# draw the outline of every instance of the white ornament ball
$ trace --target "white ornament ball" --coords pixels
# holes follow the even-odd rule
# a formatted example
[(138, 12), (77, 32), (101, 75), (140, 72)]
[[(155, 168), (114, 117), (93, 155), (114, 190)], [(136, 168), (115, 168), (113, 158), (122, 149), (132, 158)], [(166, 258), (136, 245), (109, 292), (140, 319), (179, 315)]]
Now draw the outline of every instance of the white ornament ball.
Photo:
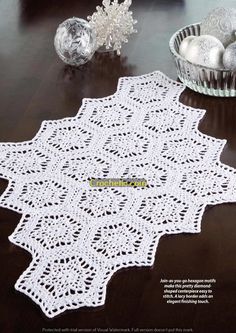
[(226, 49), (223, 56), (223, 64), (226, 69), (233, 70), (233, 71), (236, 70), (236, 42), (230, 44)]
[(179, 54), (183, 57), (185, 58), (186, 53), (188, 48), (190, 44), (193, 40), (194, 38), (195, 40), (196, 36), (189, 36), (185, 38), (184, 38), (181, 43), (179, 47)]
[(236, 40), (235, 34), (236, 30), (236, 9), (232, 8), (228, 8), (218, 7), (211, 11), (206, 17), (201, 24), (200, 31), (202, 35), (211, 35), (215, 37), (220, 40), (225, 47)]
[(190, 44), (187, 50), (185, 57), (188, 61), (194, 64), (200, 65), (211, 68), (215, 69), (219, 69), (223, 67), (222, 59), (224, 51), (225, 51), (224, 47), (220, 41), (216, 38), (212, 36), (206, 35), (202, 35), (204, 36), (199, 36), (194, 39)]
[(56, 34), (54, 40), (54, 44), (56, 52), (63, 62), (73, 66), (79, 66), (84, 64), (91, 59), (96, 49), (96, 36), (95, 32), (87, 21), (79, 18), (74, 17), (68, 19), (61, 23), (57, 29)]

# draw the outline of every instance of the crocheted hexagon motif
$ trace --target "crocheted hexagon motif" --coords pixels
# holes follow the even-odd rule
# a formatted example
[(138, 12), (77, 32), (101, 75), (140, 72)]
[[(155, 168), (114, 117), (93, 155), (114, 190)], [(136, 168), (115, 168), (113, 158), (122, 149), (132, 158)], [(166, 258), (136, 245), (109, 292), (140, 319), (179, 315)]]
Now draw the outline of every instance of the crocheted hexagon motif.
[[(8, 187), (0, 198), (0, 206), (12, 209), (22, 214), (21, 220), (13, 234), (9, 237), (10, 241), (30, 251), (33, 258), (31, 264), (16, 282), (15, 288), (31, 297), (42, 309), (48, 317), (52, 317), (68, 309), (104, 304), (107, 284), (113, 273), (123, 267), (153, 265), (157, 245), (161, 235), (185, 232), (200, 232), (202, 215), (206, 205), (236, 201), (236, 171), (220, 162), (220, 155), (226, 141), (213, 138), (200, 133), (196, 127), (206, 111), (185, 106), (179, 102), (179, 97), (185, 87), (181, 84), (171, 80), (159, 71), (142, 76), (120, 78), (116, 94), (100, 99), (84, 99), (81, 108), (76, 116), (55, 121), (44, 121), (37, 135), (30, 141), (18, 143), (0, 143), (0, 176), (10, 181)], [(135, 178), (146, 179), (147, 187), (90, 187), (90, 180), (94, 178)]]

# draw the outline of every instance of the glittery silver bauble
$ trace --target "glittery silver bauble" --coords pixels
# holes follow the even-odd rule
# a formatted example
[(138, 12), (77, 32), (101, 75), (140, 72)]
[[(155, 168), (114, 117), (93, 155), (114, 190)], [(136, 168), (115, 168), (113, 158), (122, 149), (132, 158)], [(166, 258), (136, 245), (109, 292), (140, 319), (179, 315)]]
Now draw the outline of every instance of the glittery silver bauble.
[(233, 70), (233, 71), (236, 70), (236, 42), (230, 44), (226, 49), (223, 56), (223, 64), (226, 69)]
[(185, 57), (189, 62), (211, 68), (218, 69), (223, 67), (222, 59), (224, 51), (224, 47), (220, 41), (216, 38), (212, 36), (206, 35), (202, 35), (204, 36), (199, 36), (192, 40), (187, 50)]
[(82, 65), (91, 59), (96, 49), (96, 35), (94, 31), (86, 20), (78, 18), (73, 17), (68, 19), (61, 23), (57, 29), (54, 41), (54, 45), (57, 53), (62, 60), (66, 63), (70, 65), (77, 66)]
[(190, 44), (193, 40), (194, 38), (195, 40), (196, 36), (189, 36), (185, 38), (184, 38), (179, 47), (179, 54), (183, 57), (185, 58), (186, 53), (188, 48)]
[(236, 31), (236, 9), (232, 8), (231, 9), (220, 7), (211, 11), (203, 21), (200, 28), (201, 35), (211, 35), (215, 37), (220, 40), (225, 47), (226, 47), (231, 43), (235, 41), (236, 41), (235, 33)]

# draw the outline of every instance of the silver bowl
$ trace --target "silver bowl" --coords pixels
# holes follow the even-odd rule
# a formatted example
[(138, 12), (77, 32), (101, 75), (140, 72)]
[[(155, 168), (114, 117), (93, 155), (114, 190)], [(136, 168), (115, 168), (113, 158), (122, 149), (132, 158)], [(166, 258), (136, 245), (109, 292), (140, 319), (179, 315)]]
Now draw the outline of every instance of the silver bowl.
[(234, 71), (223, 69), (214, 69), (191, 63), (182, 57), (179, 53), (179, 48), (180, 44), (184, 38), (191, 35), (198, 36), (200, 35), (200, 23), (194, 23), (196, 24), (189, 25), (182, 28), (172, 35), (169, 44), (170, 50), (174, 60), (176, 66), (177, 72), (179, 78), (186, 86), (195, 91), (204, 94), (212, 96), (223, 97), (236, 97), (236, 71)]

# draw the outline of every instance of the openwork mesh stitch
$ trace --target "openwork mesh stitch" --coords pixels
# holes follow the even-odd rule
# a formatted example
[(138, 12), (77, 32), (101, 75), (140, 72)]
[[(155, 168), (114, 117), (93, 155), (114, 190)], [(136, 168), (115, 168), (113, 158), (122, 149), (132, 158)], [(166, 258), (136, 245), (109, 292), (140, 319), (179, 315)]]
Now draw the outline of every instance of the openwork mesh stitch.
[[(227, 140), (219, 140), (200, 133), (196, 127), (206, 111), (185, 106), (179, 102), (179, 96), (185, 87), (181, 84), (171, 80), (159, 71), (142, 76), (120, 78), (117, 91), (114, 95), (99, 99), (84, 99), (81, 108), (76, 116), (55, 121), (44, 121), (37, 135), (30, 141), (18, 143), (0, 143), (0, 176), (10, 181), (0, 200), (0, 206), (14, 210), (22, 214), (21, 220), (13, 234), (9, 237), (10, 241), (28, 250), (32, 255), (32, 262), (16, 283), (15, 288), (27, 295), (37, 303), (48, 317), (52, 317), (68, 309), (104, 304), (107, 284), (113, 273), (123, 267), (136, 266), (148, 266), (153, 264), (157, 245), (161, 235), (186, 232), (195, 233), (200, 232), (202, 215), (206, 205), (236, 201), (236, 171), (220, 162), (220, 155)], [(90, 178), (133, 178), (145, 178), (149, 186), (141, 188), (118, 187), (92, 188), (89, 183)]]

